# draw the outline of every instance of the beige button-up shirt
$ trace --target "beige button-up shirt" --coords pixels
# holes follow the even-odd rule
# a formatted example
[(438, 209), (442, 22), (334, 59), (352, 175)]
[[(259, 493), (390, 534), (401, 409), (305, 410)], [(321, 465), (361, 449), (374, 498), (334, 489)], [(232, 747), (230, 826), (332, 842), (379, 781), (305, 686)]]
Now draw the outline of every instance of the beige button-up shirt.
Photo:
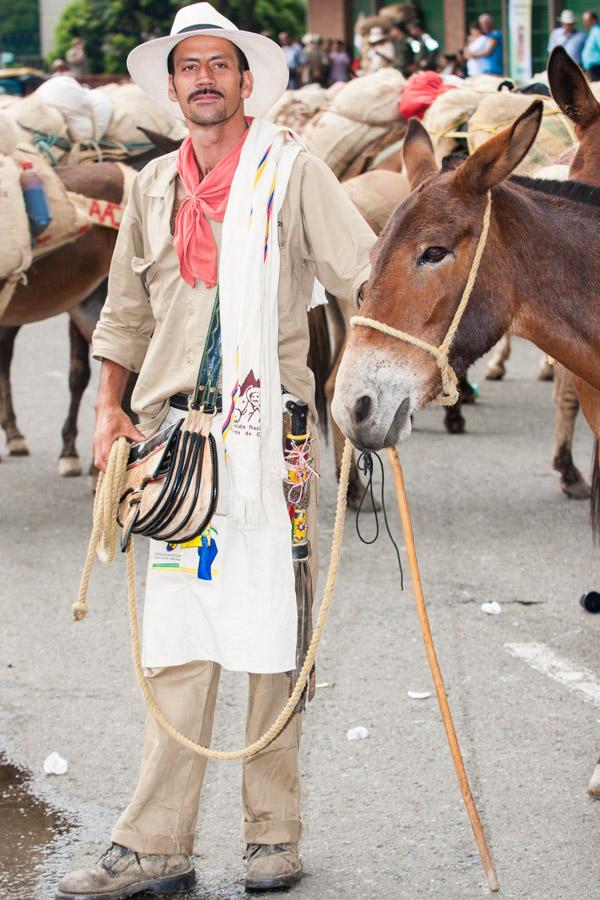
[[(110, 269), (108, 296), (92, 339), (94, 357), (109, 359), (139, 374), (131, 405), (140, 420), (140, 430), (148, 436), (155, 431), (167, 414), (169, 397), (176, 393), (193, 391), (216, 291), (207, 289), (202, 281), (192, 288), (181, 278), (170, 226), (177, 187), (176, 152), (152, 161), (136, 178), (122, 221)], [(279, 359), (282, 384), (287, 391), (308, 403), (314, 416), (314, 378), (307, 364), (309, 337), (307, 312), (316, 277), (330, 293), (357, 301), (358, 293), (370, 272), (369, 254), (376, 238), (325, 164), (303, 151), (294, 164), (278, 225), (281, 260), (278, 299), (279, 321)], [(219, 248), (222, 224), (210, 222)]]

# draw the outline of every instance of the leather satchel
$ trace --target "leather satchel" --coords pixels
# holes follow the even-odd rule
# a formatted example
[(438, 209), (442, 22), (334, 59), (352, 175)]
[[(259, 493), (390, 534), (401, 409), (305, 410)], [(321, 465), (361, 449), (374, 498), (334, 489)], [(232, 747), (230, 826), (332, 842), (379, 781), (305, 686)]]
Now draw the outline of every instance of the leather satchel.
[(218, 467), (216, 443), (211, 428), (217, 408), (217, 400), (222, 360), (219, 311), (219, 295), (217, 290), (205, 346), (188, 412), (185, 417), (146, 440), (131, 445), (122, 494), (120, 499), (117, 518), (122, 528), (121, 548), (125, 552), (132, 534), (141, 534), (158, 540), (179, 543), (190, 541), (204, 531), (214, 514), (218, 498)]

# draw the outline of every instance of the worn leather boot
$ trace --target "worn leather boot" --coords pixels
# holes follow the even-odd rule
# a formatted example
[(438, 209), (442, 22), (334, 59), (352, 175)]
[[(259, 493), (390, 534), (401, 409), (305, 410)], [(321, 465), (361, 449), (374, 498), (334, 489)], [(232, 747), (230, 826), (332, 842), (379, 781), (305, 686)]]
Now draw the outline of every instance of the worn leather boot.
[(166, 895), (190, 888), (195, 884), (195, 872), (188, 855), (145, 854), (137, 853), (118, 844), (113, 844), (102, 856), (95, 867), (76, 871), (64, 877), (59, 883), (55, 900), (120, 900), (131, 897), (142, 892), (148, 892), (155, 895)]
[(302, 866), (296, 843), (282, 843), (280, 844), (251, 844), (247, 845), (246, 855), (247, 867), (245, 887), (247, 891), (267, 891), (290, 887), (299, 881), (303, 874)]

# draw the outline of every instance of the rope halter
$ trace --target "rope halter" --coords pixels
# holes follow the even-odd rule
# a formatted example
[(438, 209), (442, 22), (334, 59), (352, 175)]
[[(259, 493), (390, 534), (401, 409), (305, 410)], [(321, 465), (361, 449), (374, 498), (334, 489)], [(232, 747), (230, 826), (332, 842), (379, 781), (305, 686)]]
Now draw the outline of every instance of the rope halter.
[(442, 389), (435, 401), (442, 405), (454, 405), (458, 400), (459, 396), (457, 376), (449, 361), (449, 356), (455, 334), (462, 319), (475, 284), (482, 256), (486, 245), (491, 217), (491, 193), (488, 192), (481, 233), (478, 240), (470, 271), (459, 305), (441, 344), (436, 346), (425, 341), (377, 320), (359, 315), (350, 319), (351, 326), (359, 325), (372, 328), (388, 335), (404, 341), (429, 353), (433, 356), (441, 373)]

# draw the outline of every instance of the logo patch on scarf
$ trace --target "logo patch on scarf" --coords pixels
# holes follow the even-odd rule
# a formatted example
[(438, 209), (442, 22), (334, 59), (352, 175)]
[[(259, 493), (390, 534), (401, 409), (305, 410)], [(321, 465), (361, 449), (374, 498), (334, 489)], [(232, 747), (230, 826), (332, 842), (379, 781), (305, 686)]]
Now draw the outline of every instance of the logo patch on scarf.
[(253, 370), (250, 371), (242, 383), (235, 404), (231, 428), (235, 434), (245, 436), (259, 436), (261, 428), (260, 414), (261, 398), (261, 389), (260, 380), (255, 377)]

